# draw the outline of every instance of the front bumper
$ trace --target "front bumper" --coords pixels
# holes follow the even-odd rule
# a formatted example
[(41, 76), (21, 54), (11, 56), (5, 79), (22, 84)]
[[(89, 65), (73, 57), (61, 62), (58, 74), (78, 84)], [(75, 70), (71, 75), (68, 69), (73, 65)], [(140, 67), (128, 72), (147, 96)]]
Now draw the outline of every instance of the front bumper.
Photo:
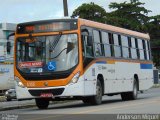
[(53, 95), (53, 97), (67, 97), (80, 96), (84, 96), (84, 81), (80, 79), (79, 80), (77, 83), (73, 84), (69, 84), (65, 86), (54, 87), (40, 88), (22, 88), (18, 86), (16, 86), (16, 92), (18, 101), (19, 100), (28, 99), (32, 99), (40, 97), (41, 94), (46, 93), (52, 93)]

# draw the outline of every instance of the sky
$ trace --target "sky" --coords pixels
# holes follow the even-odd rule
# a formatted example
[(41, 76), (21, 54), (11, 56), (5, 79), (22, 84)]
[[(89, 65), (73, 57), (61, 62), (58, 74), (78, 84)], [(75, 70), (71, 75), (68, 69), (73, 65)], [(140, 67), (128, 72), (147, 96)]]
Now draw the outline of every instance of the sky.
[[(52, 19), (63, 18), (63, 0), (0, 0), (0, 24), (1, 22), (10, 23), (20, 23), (24, 22), (41, 20)], [(68, 0), (69, 15), (71, 16), (73, 11), (79, 6), (83, 4), (84, 3), (88, 3), (93, 2), (99, 5), (105, 9), (106, 9), (106, 12), (111, 12), (112, 10), (107, 6), (111, 3), (110, 2), (118, 2), (131, 1), (129, 0)], [(144, 2), (145, 3), (144, 7), (153, 12), (149, 13), (149, 16), (152, 16), (160, 14), (160, 11), (159, 0), (140, 0), (140, 2)]]

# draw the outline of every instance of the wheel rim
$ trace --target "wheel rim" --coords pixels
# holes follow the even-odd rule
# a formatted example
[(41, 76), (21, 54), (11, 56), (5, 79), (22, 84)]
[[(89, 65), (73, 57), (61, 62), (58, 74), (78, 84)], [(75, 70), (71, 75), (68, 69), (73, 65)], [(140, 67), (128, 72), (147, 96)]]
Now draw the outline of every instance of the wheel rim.
[(99, 84), (97, 84), (96, 91), (96, 96), (97, 100), (101, 100), (102, 98), (102, 90)]
[(135, 83), (133, 91), (134, 97), (137, 97), (137, 85)]

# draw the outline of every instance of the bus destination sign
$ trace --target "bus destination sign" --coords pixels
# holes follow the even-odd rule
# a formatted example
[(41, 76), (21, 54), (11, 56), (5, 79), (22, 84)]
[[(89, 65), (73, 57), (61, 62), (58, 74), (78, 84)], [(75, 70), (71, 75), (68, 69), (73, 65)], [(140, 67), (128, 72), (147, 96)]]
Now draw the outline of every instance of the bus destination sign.
[(27, 24), (22, 25), (24, 24), (18, 26), (17, 29), (17, 33), (21, 34), (34, 33), (50, 32), (55, 32), (64, 31), (73, 30), (77, 29), (77, 22), (52, 22), (52, 23), (36, 24), (31, 24), (25, 25)]

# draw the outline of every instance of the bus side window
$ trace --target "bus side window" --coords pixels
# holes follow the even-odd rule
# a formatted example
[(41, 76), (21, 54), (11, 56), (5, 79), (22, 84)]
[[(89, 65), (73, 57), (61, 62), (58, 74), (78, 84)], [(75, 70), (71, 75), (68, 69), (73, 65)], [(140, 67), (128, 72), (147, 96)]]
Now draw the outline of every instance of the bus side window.
[(148, 46), (148, 42), (149, 41), (145, 40), (146, 52), (146, 56), (147, 60), (150, 60), (149, 55), (149, 51), (150, 53)]
[(135, 40), (135, 41), (137, 53), (137, 58), (140, 59), (140, 54), (138, 45), (138, 41), (136, 37)]
[(102, 32), (102, 42), (104, 46), (104, 53), (106, 57), (111, 57), (111, 46), (109, 42), (109, 37), (107, 32)]
[(113, 35), (114, 41), (114, 45), (115, 57), (121, 58), (119, 57), (123, 56), (121, 54), (121, 40), (119, 36), (120, 35), (115, 34)]
[(140, 55), (140, 59), (143, 60), (144, 60), (144, 53), (143, 44), (141, 39), (138, 39), (138, 46)]
[(129, 49), (128, 38), (127, 37), (122, 35), (121, 37), (122, 41), (122, 45), (123, 57), (125, 58), (129, 58)]
[(131, 40), (131, 58), (133, 59), (137, 59), (138, 57), (137, 51), (135, 38), (132, 37)]
[(115, 53), (114, 54), (114, 49), (113, 46), (114, 48), (113, 38), (113, 34), (112, 33), (108, 33), (109, 41), (110, 46), (111, 56), (114, 57)]
[(83, 47), (82, 45), (83, 49), (83, 53), (86, 54), (83, 56), (88, 57), (93, 57), (93, 46), (92, 42), (93, 44), (92, 40), (92, 36), (89, 36), (87, 32), (83, 32), (82, 35), (82, 41)]
[(143, 47), (144, 55), (144, 59), (147, 60), (147, 54), (146, 47), (145, 40), (142, 40)]
[(91, 45), (90, 41), (91, 43), (90, 39), (91, 41), (90, 37), (92, 36), (85, 36), (85, 40), (86, 48), (86, 56), (91, 57), (93, 57), (93, 45)]
[(95, 52), (95, 56), (100, 57), (98, 56), (102, 56), (102, 45), (100, 44), (102, 44), (100, 40), (100, 35), (99, 31), (95, 30), (93, 30), (94, 42)]
[(131, 37), (128, 37), (129, 50), (129, 58), (132, 58), (132, 56), (131, 53), (132, 55), (131, 50), (132, 45), (131, 41)]
[(149, 56), (149, 60), (153, 59), (151, 57), (151, 50), (150, 43), (151, 42), (147, 41), (148, 48)]

